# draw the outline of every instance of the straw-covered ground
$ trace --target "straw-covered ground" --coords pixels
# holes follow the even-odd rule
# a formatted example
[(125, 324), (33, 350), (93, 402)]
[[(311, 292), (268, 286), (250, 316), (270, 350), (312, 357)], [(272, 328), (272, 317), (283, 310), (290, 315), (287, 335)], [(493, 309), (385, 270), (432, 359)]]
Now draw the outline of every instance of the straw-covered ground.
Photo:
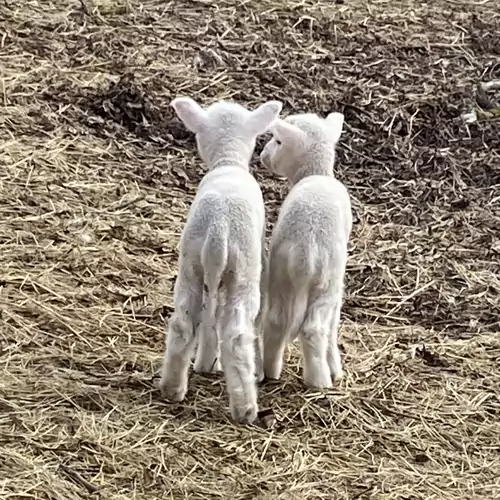
[[(5, 0), (0, 7), (0, 498), (22, 499), (294, 499), (492, 499), (500, 497), (500, 123), (493, 104), (474, 91), (477, 83), (500, 78), (500, 13), (496, 0), (469, 2), (457, 0), (370, 2), (350, 1), (196, 0)], [(260, 391), (261, 409), (271, 408), (276, 416), (275, 426), (240, 427), (230, 423), (223, 379), (193, 375), (187, 400), (180, 405), (163, 402), (156, 387), (164, 342), (163, 325), (171, 310), (179, 237), (190, 201), (203, 172), (191, 136), (174, 116), (169, 101), (178, 94), (192, 95), (204, 103), (227, 97), (252, 106), (273, 97), (284, 101), (284, 113), (344, 111), (346, 123), (335, 171), (350, 189), (355, 213), (341, 340), (347, 377), (337, 389), (321, 394), (303, 388), (296, 347), (289, 349), (283, 381), (263, 384)], [(255, 163), (256, 175), (262, 184), (271, 222), (287, 189)], [(480, 122), (466, 124), (460, 114), (481, 107)]]

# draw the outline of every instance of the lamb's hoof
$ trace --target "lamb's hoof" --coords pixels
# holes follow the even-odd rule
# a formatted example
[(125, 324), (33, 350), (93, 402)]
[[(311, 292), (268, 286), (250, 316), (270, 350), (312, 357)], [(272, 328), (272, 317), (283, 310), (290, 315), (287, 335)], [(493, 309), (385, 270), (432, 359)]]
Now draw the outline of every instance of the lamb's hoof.
[(162, 397), (167, 400), (171, 402), (179, 402), (183, 401), (186, 395), (187, 391), (187, 383), (183, 385), (175, 384), (170, 383), (168, 380), (164, 380), (162, 379), (160, 383), (160, 389)]
[(257, 418), (258, 414), (258, 405), (256, 404), (240, 407), (232, 407), (231, 412), (233, 420), (238, 424), (249, 425), (255, 422)]
[(257, 383), (259, 384), (263, 382), (265, 377), (263, 369), (262, 370), (258, 370), (256, 374), (255, 375)]
[(317, 389), (321, 390), (325, 389), (329, 389), (333, 386), (331, 377), (328, 372), (328, 376), (304, 376), (304, 382), (306, 386), (312, 389)]

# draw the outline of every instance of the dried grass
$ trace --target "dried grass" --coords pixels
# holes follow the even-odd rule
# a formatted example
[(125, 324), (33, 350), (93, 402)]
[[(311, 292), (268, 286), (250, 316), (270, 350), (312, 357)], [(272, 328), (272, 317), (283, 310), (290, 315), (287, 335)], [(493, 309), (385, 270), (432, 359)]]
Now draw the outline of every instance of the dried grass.
[[(417, 6), (418, 2), (299, 2), (214, 0), (166, 2), (159, 0), (77, 0), (7, 2), (0, 4), (0, 342), (0, 498), (30, 499), (134, 498), (331, 499), (482, 499), (500, 496), (500, 367), (500, 237), (500, 130), (498, 117), (466, 126), (459, 115), (471, 107), (476, 83), (499, 77), (500, 15), (494, 0), (478, 2), (441, 0)], [(350, 189), (356, 213), (341, 341), (348, 376), (339, 389), (322, 394), (307, 391), (302, 387), (297, 352), (290, 348), (284, 380), (261, 387), (261, 408), (272, 407), (279, 419), (273, 429), (237, 427), (229, 421), (222, 379), (193, 376), (186, 403), (170, 405), (159, 400), (156, 374), (163, 350), (163, 318), (169, 314), (176, 270), (177, 244), (186, 211), (202, 172), (191, 137), (173, 116), (168, 101), (176, 94), (193, 94), (205, 103), (224, 96), (253, 105), (272, 97), (286, 102), (285, 112), (342, 110), (346, 115), (347, 131), (341, 142), (337, 172)], [(272, 220), (286, 189), (256, 166)]]

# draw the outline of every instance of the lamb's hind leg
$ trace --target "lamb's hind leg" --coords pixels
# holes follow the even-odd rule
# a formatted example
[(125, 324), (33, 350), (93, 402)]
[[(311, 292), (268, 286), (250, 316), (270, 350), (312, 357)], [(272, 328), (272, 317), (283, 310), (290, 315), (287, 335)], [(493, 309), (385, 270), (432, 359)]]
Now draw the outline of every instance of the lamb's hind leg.
[(261, 271), (260, 288), (260, 300), (259, 311), (255, 323), (255, 341), (254, 339), (256, 376), (257, 382), (262, 382), (264, 378), (263, 357), (263, 323), (265, 315), (265, 311), (267, 306), (267, 286), (268, 264), (268, 260), (265, 248), (265, 233), (262, 239), (261, 262), (262, 267)]
[(240, 287), (231, 287), (228, 292), (228, 296), (223, 315), (223, 322), (221, 332), (221, 345), (222, 361), (229, 398), (231, 413), (234, 420), (240, 423), (251, 424), (257, 417), (258, 408), (257, 399), (257, 391), (255, 375), (254, 327), (259, 305), (259, 297), (258, 282), (254, 286), (246, 284)]
[(198, 331), (198, 345), (194, 367), (194, 371), (200, 373), (211, 373), (221, 371), (221, 366), (219, 360), (219, 347), (218, 316), (220, 313), (220, 308), (216, 302), (212, 303), (215, 299), (209, 297), (205, 291), (204, 296), (204, 306), (201, 314), (202, 318)]
[(343, 372), (341, 358), (338, 343), (338, 332), (340, 323), (341, 305), (342, 304), (341, 297), (339, 297), (335, 304), (334, 313), (332, 317), (332, 325), (328, 344), (327, 359), (331, 375), (334, 381), (340, 381), (343, 377)]
[(181, 263), (174, 291), (174, 312), (170, 320), (166, 340), (166, 347), (160, 383), (160, 389), (164, 397), (172, 401), (182, 401), (186, 394), (188, 386), (188, 371), (195, 344), (195, 331), (200, 313), (202, 303), (203, 285), (202, 278), (192, 268), (188, 269)]
[(327, 354), (331, 333), (331, 329), (333, 310), (331, 291), (325, 292), (312, 292), (310, 295), (307, 312), (305, 318), (300, 334), (300, 338), (303, 355), (304, 368), (303, 371), (304, 381), (306, 385), (316, 388), (328, 388), (332, 386), (330, 368), (328, 363)]
[(267, 296), (267, 306), (263, 321), (263, 365), (265, 377), (269, 379), (279, 379), (282, 371), (284, 353), (289, 334), (288, 330), (290, 321), (288, 315), (292, 298), (290, 295), (291, 284), (285, 281), (284, 277), (275, 275), (273, 269), (269, 268), (269, 275), (268, 286), (266, 290)]
[(334, 381), (340, 381), (343, 377), (343, 372), (341, 358), (338, 343), (338, 335), (344, 291), (344, 279), (346, 263), (345, 259), (340, 266), (335, 266), (343, 270), (342, 272), (337, 278), (332, 291), (332, 300), (333, 310), (328, 347), (327, 357), (331, 375)]

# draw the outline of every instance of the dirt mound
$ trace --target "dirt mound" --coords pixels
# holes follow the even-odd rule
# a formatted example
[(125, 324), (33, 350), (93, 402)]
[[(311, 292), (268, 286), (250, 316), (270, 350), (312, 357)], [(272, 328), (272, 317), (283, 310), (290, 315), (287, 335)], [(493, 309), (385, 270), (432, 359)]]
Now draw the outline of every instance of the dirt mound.
[(192, 135), (180, 123), (170, 107), (162, 109), (152, 96), (140, 85), (136, 83), (133, 75), (125, 74), (118, 81), (110, 83), (108, 88), (103, 90), (101, 95), (87, 96), (82, 105), (87, 108), (96, 115), (116, 123), (138, 137), (156, 142), (161, 144), (192, 140)]

